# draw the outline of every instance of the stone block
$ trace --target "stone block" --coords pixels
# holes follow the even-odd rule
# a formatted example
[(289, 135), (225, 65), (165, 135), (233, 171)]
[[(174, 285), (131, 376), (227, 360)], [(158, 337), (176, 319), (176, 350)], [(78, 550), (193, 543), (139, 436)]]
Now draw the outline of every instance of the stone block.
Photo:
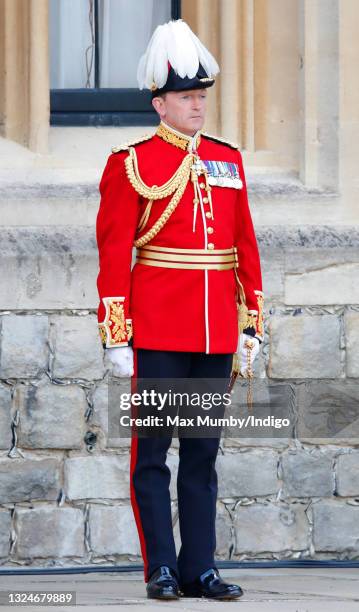
[(278, 454), (273, 450), (253, 451), (247, 452), (228, 453), (217, 457), (216, 467), (218, 476), (218, 498), (230, 498), (251, 497), (275, 494), (278, 488), (277, 469)]
[(342, 454), (338, 456), (336, 467), (337, 489), (337, 494), (340, 496), (359, 496), (359, 452), (353, 452)]
[(0, 449), (9, 449), (11, 445), (12, 440), (11, 423), (11, 395), (10, 388), (0, 385)]
[(20, 458), (22, 459), (0, 459), (0, 504), (34, 500), (56, 500), (59, 493), (61, 484), (60, 479), (60, 475), (61, 463), (56, 459), (49, 458), (33, 460)]
[(139, 539), (133, 511), (131, 505), (111, 506), (102, 506), (97, 504), (93, 504), (90, 510), (89, 517), (91, 550), (96, 555), (141, 555)]
[(65, 460), (65, 491), (67, 499), (71, 500), (82, 499), (129, 499), (130, 495), (129, 480), (129, 471), (130, 467), (128, 455), (112, 455), (107, 455), (84, 457), (72, 457)]
[(299, 497), (320, 497), (331, 496), (334, 491), (334, 474), (332, 470), (333, 462), (333, 453), (300, 451), (296, 452), (288, 451), (282, 454), (281, 463), (283, 482), (283, 489), (286, 496)]
[(319, 381), (307, 383), (298, 387), (298, 410), (297, 437), (303, 441), (316, 442), (321, 440), (337, 444), (352, 444), (359, 440), (359, 382), (340, 380), (342, 381)]
[(47, 558), (54, 559), (65, 557), (82, 557), (84, 553), (84, 519), (82, 510), (68, 507), (59, 508), (54, 506), (48, 506), (29, 509), (17, 508), (15, 521), (17, 533), (16, 558), (23, 559)]
[(236, 554), (248, 553), (277, 552), (289, 550), (306, 550), (309, 545), (309, 524), (304, 511), (304, 507), (297, 505), (289, 506), (270, 504), (253, 504), (244, 506), (240, 505), (236, 508), (235, 519), (236, 546), (235, 550)]
[(270, 338), (268, 372), (269, 377), (282, 379), (315, 378), (338, 378), (341, 374), (340, 351), (340, 333), (339, 318), (334, 315), (314, 315), (298, 314), (294, 316), (288, 315), (274, 315), (269, 318), (269, 334)]
[(10, 511), (5, 510), (1, 509), (0, 512), (0, 558), (5, 558), (9, 555), (10, 549), (10, 542), (11, 520), (11, 516)]
[(345, 551), (359, 553), (359, 539), (358, 535), (359, 513), (359, 506), (353, 506), (340, 501), (332, 500), (323, 500), (313, 505), (313, 541), (316, 552), (328, 551), (336, 554)]
[(48, 335), (48, 317), (45, 315), (17, 315), (11, 314), (2, 317), (2, 332), (0, 362), (0, 378), (29, 378), (36, 377), (48, 369), (48, 365), (49, 353), (47, 341)]
[(347, 311), (344, 317), (346, 344), (346, 373), (348, 377), (359, 378), (359, 312), (353, 311)]
[(53, 333), (52, 337), (54, 357), (52, 368), (52, 373), (55, 378), (78, 378), (91, 380), (94, 379), (101, 379), (104, 374), (103, 351), (98, 331), (97, 317), (93, 315), (81, 316), (69, 316), (59, 315), (52, 318), (51, 323), (53, 327)]
[[(97, 308), (99, 302), (96, 284), (96, 276), (98, 269), (98, 257), (94, 223), (88, 226), (82, 225), (77, 227), (65, 226), (9, 227), (2, 230), (2, 274), (0, 278), (0, 310), (25, 309), (82, 309)], [(53, 208), (58, 207), (58, 201), (52, 203)], [(72, 210), (76, 207), (73, 201)]]
[(216, 552), (215, 556), (219, 558), (228, 559), (230, 555), (230, 551), (234, 543), (234, 531), (232, 528), (232, 521), (229, 513), (224, 504), (219, 501), (218, 500), (216, 510)]
[[(315, 270), (305, 270), (293, 274), (285, 273), (284, 287), (285, 303), (289, 305), (322, 305), (357, 304), (359, 301), (359, 285), (356, 281), (359, 274), (359, 262), (353, 262), (343, 263), (333, 262), (333, 264), (323, 268), (321, 267)], [(306, 254), (307, 259), (311, 257)]]
[(19, 386), (16, 390), (15, 400), (20, 410), (20, 422), (17, 429), (18, 437), (18, 446), (26, 448), (47, 448), (72, 449), (81, 447), (85, 430), (85, 424), (84, 417), (87, 406), (85, 394), (83, 389), (74, 385), (58, 385), (45, 382), (39, 385)]

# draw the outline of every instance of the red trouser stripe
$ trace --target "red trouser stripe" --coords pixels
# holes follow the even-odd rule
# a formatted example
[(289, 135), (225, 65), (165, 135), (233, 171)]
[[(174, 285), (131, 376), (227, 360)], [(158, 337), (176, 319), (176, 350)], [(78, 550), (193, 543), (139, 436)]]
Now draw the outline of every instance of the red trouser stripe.
[[(130, 498), (139, 536), (140, 544), (144, 565), (144, 579), (147, 583), (149, 579), (148, 572), (148, 562), (145, 538), (142, 525), (140, 514), (133, 483), (133, 472), (134, 472), (137, 460), (138, 444), (138, 438), (135, 427), (132, 427), (131, 438), (131, 450), (130, 473)], [(133, 349), (134, 359), (134, 374), (131, 380), (131, 393), (135, 393), (137, 390), (137, 349)], [(132, 412), (132, 416), (135, 417), (136, 415), (137, 406), (133, 405), (131, 406)]]

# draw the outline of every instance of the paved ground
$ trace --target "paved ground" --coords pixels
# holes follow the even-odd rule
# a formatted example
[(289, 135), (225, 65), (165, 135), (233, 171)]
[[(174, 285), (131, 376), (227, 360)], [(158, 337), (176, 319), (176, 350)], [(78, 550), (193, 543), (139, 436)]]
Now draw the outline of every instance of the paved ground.
[(146, 599), (142, 573), (96, 573), (72, 575), (40, 576), (0, 576), (0, 611), (20, 610), (19, 606), (10, 606), (5, 603), (4, 591), (25, 590), (48, 591), (59, 590), (76, 592), (76, 607), (59, 605), (55, 607), (41, 606), (25, 606), (28, 612), (38, 611), (74, 612), (81, 608), (89, 612), (137, 611), (143, 607), (148, 612), (163, 610), (205, 611), (217, 608), (243, 612), (350, 612), (359, 611), (359, 569), (308, 569), (285, 568), (281, 569), (258, 569), (222, 570), (221, 575), (227, 579), (239, 583), (245, 594), (237, 601), (222, 603), (205, 600), (184, 598), (174, 602), (162, 602)]

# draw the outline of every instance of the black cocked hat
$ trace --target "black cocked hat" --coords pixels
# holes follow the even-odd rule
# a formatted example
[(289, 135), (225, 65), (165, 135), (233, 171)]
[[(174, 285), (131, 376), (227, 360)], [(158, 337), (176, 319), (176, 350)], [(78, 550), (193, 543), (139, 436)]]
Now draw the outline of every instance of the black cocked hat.
[(211, 87), (215, 81), (214, 77), (219, 71), (219, 67), (215, 59), (183, 20), (179, 19), (158, 26), (152, 36), (145, 52), (140, 59), (137, 72), (137, 78), (140, 89), (150, 89), (153, 97), (161, 93)]

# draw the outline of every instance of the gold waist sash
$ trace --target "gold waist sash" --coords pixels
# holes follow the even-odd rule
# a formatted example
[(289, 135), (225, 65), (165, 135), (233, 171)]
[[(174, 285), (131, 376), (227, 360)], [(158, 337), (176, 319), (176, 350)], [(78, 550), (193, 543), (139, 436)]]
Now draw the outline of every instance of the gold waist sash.
[(137, 249), (137, 263), (153, 266), (169, 268), (183, 269), (226, 270), (238, 267), (237, 249), (234, 246), (226, 249), (184, 249), (154, 246), (146, 246)]

